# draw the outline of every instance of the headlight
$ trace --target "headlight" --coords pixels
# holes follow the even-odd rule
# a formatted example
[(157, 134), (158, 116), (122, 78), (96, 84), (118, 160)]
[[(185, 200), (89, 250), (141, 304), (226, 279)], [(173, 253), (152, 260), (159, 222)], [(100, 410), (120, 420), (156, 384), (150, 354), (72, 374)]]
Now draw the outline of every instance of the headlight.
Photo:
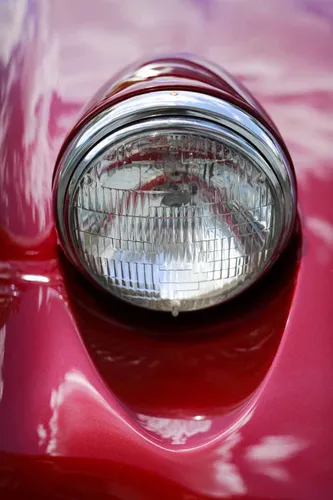
[(82, 127), (60, 158), (55, 194), (58, 229), (64, 249), (73, 262), (103, 288), (120, 298), (146, 308), (173, 312), (196, 310), (220, 303), (236, 295), (256, 281), (278, 256), (289, 238), (295, 216), (295, 187), (291, 169), (286, 156), (276, 140), (260, 121), (233, 104), (215, 97), (192, 91), (158, 90), (124, 100), (99, 113), (97, 117)]

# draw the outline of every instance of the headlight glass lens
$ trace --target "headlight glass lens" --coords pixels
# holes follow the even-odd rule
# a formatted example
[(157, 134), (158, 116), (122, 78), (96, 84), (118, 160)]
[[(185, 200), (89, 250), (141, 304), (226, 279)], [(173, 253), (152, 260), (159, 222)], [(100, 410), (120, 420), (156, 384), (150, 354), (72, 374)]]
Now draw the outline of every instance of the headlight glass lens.
[(72, 188), (68, 209), (71, 240), (83, 266), (96, 281), (113, 294), (134, 304), (153, 309), (170, 311), (176, 314), (181, 311), (198, 309), (219, 303), (233, 296), (257, 279), (270, 261), (275, 250), (281, 233), (281, 205), (278, 192), (262, 169), (240, 148), (232, 147), (221, 139), (214, 139), (199, 133), (167, 129), (131, 136), (112, 143), (84, 169), (80, 178)]

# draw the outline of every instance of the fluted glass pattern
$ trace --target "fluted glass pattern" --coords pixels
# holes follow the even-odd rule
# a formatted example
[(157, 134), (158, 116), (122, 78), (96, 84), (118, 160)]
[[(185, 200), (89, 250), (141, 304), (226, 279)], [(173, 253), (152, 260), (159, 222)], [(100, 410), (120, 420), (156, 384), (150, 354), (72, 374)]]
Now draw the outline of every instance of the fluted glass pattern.
[(81, 260), (92, 276), (113, 294), (135, 304), (154, 309), (170, 311), (176, 314), (180, 311), (197, 309), (218, 303), (236, 294), (259, 275), (271, 257), (276, 245), (276, 204), (270, 182), (260, 169), (241, 152), (222, 143), (195, 134), (179, 133), (165, 130), (126, 140), (112, 146), (85, 171), (71, 200), (72, 234)]

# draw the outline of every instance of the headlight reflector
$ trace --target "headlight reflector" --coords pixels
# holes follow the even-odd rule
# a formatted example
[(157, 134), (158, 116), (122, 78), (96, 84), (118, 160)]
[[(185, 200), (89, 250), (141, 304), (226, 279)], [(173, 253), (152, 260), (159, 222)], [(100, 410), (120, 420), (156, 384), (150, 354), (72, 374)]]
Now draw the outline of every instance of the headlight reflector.
[(186, 112), (186, 116), (150, 116), (137, 123), (131, 121), (98, 138), (90, 149), (80, 150), (83, 142), (82, 135), (76, 142), (76, 156), (68, 155), (58, 181), (64, 185), (57, 193), (57, 207), (63, 222), (61, 228), (66, 249), (73, 261), (105, 289), (124, 300), (151, 309), (170, 311), (175, 314), (181, 311), (201, 309), (224, 301), (238, 294), (256, 280), (271, 264), (283, 247), (290, 232), (294, 209), (292, 196), (287, 196), (290, 186), (284, 185), (284, 179), (289, 180), (287, 168), (274, 169), (263, 153), (268, 144), (259, 149), (260, 139), (254, 145), (248, 133), (238, 134), (223, 123)]

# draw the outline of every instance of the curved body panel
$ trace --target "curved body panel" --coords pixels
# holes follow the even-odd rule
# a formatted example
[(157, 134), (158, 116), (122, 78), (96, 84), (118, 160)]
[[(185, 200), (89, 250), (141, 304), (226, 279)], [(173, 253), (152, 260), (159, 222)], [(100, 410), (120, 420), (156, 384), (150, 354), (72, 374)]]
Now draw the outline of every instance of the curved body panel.
[[(324, 0), (262, 1), (173, 0), (163, 4), (151, 0), (114, 2), (105, 0), (85, 1), (17, 0), (0, 4), (0, 402), (1, 494), (3, 498), (33, 498), (184, 499), (232, 498), (327, 499), (332, 498), (333, 402), (332, 389), (333, 208), (332, 111), (333, 106), (332, 7)], [(278, 127), (292, 157), (298, 185), (299, 207), (299, 229), (285, 255), (259, 284), (230, 304), (192, 316), (162, 321), (158, 315), (140, 311), (135, 316), (127, 306), (98, 293), (77, 274), (58, 251), (52, 209), (52, 174), (60, 147), (96, 90), (126, 65), (152, 54), (192, 52), (222, 66), (247, 86)]]

